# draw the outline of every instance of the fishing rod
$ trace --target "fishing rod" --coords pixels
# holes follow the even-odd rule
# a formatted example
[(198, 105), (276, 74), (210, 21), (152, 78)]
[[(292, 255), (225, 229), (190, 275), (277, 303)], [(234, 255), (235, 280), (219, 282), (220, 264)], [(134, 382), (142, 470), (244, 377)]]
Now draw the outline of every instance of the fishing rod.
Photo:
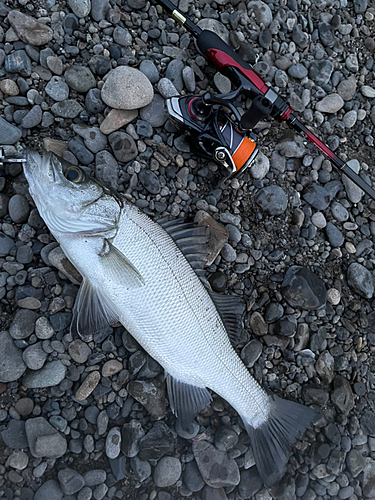
[[(184, 126), (194, 139), (193, 146), (197, 154), (224, 166), (230, 175), (235, 175), (247, 168), (253, 161), (258, 151), (253, 133), (249, 133), (261, 119), (271, 116), (280, 121), (284, 121), (300, 134), (316, 146), (331, 162), (337, 169), (341, 171), (375, 201), (375, 190), (369, 185), (295, 116), (287, 102), (263, 81), (250, 65), (243, 60), (233, 49), (216, 34), (208, 30), (202, 30), (182, 13), (170, 0), (157, 0), (157, 2), (195, 37), (199, 49), (214, 66), (235, 85), (236, 90), (227, 94), (213, 95), (209, 93), (197, 96), (177, 97), (167, 99), (168, 111), (174, 121)], [(249, 97), (252, 101), (249, 109), (241, 116), (232, 102), (242, 95)], [(235, 117), (235, 121), (222, 109), (227, 107)]]

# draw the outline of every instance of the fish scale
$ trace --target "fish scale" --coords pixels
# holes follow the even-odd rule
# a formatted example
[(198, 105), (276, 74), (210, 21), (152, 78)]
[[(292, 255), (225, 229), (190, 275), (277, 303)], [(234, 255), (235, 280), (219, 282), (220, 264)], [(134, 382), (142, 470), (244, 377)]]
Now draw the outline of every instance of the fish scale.
[[(24, 171), (39, 212), (67, 256), (84, 278), (75, 302), (71, 331), (83, 336), (92, 334), (120, 321), (146, 351), (164, 367), (171, 407), (183, 424), (190, 423), (204, 406), (210, 402), (209, 388), (229, 402), (239, 413), (248, 432), (257, 468), (265, 485), (272, 486), (282, 478), (293, 444), (319, 415), (315, 410), (265, 392), (251, 375), (231, 345), (220, 312), (232, 335), (237, 323), (233, 318), (238, 310), (231, 297), (214, 298), (223, 311), (218, 310), (209, 293), (173, 239), (162, 227), (125, 200), (120, 201), (95, 181), (87, 178), (81, 168), (66, 165), (54, 155), (45, 153), (42, 158), (34, 152), (29, 152)], [(191, 235), (186, 243), (191, 253), (193, 240)], [(172, 233), (178, 239), (178, 222)], [(180, 234), (191, 234), (191, 225)], [(74, 172), (70, 180), (68, 173), (72, 168)]]

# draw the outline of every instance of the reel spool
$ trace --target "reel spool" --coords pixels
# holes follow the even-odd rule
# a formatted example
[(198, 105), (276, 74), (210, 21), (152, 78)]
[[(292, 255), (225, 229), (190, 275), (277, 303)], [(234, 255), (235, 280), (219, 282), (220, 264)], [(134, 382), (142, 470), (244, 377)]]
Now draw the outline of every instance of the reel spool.
[(209, 160), (213, 160), (221, 169), (226, 177), (237, 176), (252, 164), (258, 152), (255, 135), (251, 133), (242, 131), (222, 108), (223, 106), (230, 109), (239, 122), (241, 117), (231, 103), (207, 94), (203, 96), (174, 97), (167, 100), (167, 108), (172, 120), (177, 126), (186, 128), (191, 138), (191, 145), (196, 154)]

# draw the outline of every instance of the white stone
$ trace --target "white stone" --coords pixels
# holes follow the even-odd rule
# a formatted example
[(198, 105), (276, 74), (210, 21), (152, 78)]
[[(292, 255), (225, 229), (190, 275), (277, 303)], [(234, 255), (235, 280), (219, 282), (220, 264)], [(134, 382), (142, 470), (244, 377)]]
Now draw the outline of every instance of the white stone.
[(148, 78), (140, 71), (134, 68), (126, 66), (120, 66), (110, 71), (101, 91), (101, 95), (104, 102), (109, 106), (116, 109), (124, 109), (129, 110), (138, 109), (147, 105), (152, 101), (154, 94), (152, 85)]
[(250, 16), (254, 13), (258, 26), (261, 22), (266, 28), (270, 25), (272, 21), (272, 12), (269, 6), (265, 2), (258, 0), (254, 0), (256, 1), (251, 1), (248, 5), (248, 12)]
[(312, 222), (316, 227), (321, 229), (325, 227), (327, 223), (325, 217), (322, 212), (317, 212), (313, 214), (311, 220)]
[[(362, 190), (352, 181), (344, 174), (342, 176), (342, 180), (345, 187), (346, 192), (349, 199), (352, 203), (358, 203), (362, 198), (365, 192)], [(347, 164), (354, 172), (358, 174), (360, 169), (360, 165), (358, 160), (354, 159), (347, 162)]]
[(361, 93), (366, 97), (370, 99), (373, 99), (375, 96), (375, 89), (369, 86), (366, 85), (361, 87)]
[(341, 299), (341, 295), (340, 291), (334, 288), (332, 288), (327, 291), (327, 301), (333, 305), (338, 305)]
[(264, 178), (267, 174), (269, 172), (270, 164), (269, 160), (263, 153), (259, 152), (256, 157), (254, 161), (254, 162), (250, 168), (250, 173), (253, 178), (253, 179), (260, 180)]
[(326, 96), (320, 101), (316, 104), (316, 110), (325, 113), (335, 113), (340, 110), (343, 106), (344, 102), (342, 98), (339, 94), (334, 93)]
[(346, 128), (352, 128), (355, 124), (357, 120), (357, 111), (354, 110), (350, 110), (345, 114), (343, 118), (343, 122)]

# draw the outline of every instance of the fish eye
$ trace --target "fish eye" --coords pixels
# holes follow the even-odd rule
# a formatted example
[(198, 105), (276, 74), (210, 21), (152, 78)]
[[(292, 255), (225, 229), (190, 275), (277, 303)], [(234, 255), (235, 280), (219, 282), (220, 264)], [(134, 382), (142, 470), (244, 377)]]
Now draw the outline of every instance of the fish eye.
[(70, 166), (66, 171), (64, 175), (65, 175), (66, 179), (74, 183), (80, 183), (83, 179), (83, 174), (82, 170), (77, 167), (73, 166)]

